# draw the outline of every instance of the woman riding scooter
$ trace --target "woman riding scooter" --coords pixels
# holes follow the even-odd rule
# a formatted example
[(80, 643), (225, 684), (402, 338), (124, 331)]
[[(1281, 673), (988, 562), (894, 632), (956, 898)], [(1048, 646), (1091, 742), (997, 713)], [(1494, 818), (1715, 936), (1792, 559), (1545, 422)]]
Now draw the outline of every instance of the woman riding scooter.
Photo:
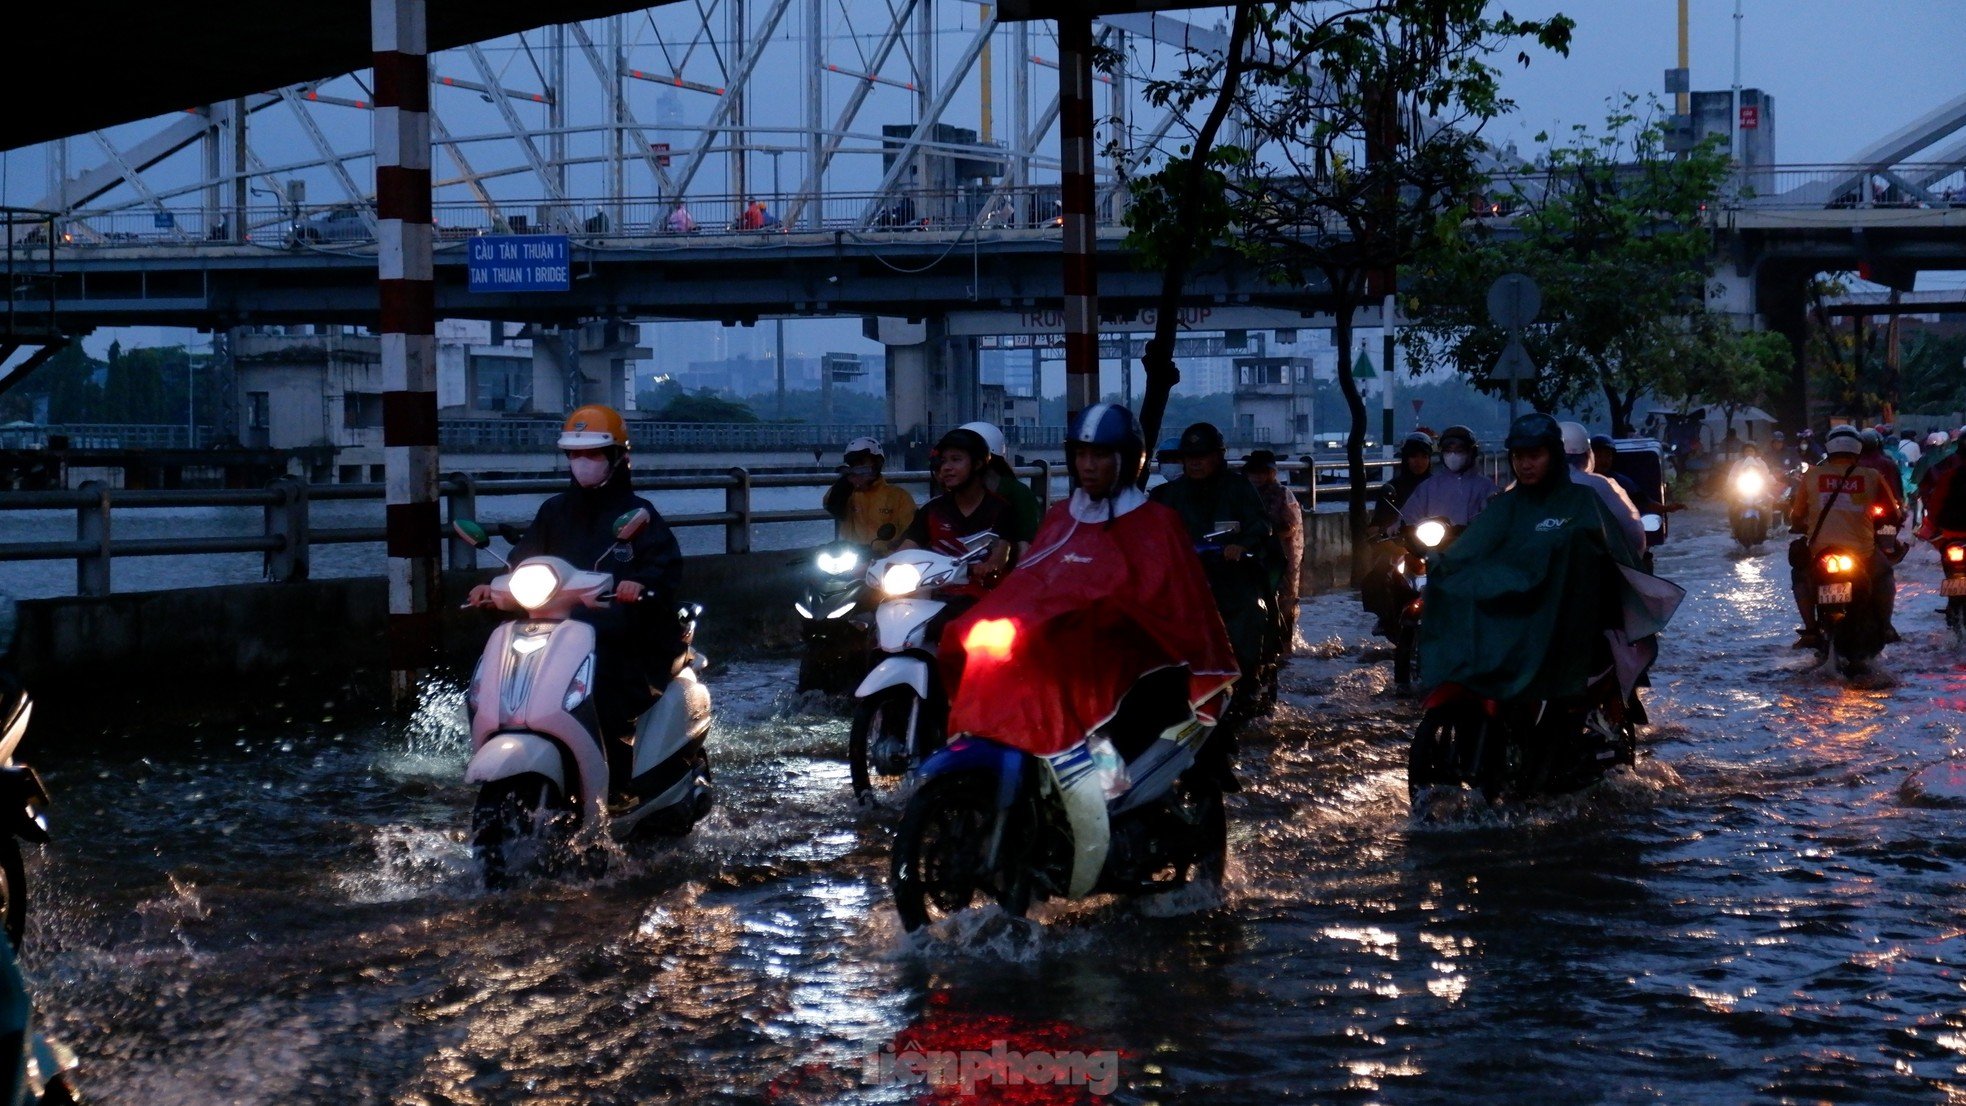
[[(511, 552), (512, 565), (534, 556), (555, 556), (579, 567), (609, 573), (616, 581), (613, 606), (577, 610), (571, 617), (593, 625), (596, 635), (595, 705), (616, 779), (626, 779), (633, 723), (656, 698), (652, 689), (668, 683), (671, 665), (684, 648), (674, 614), (683, 559), (676, 539), (651, 502), (632, 491), (629, 437), (623, 419), (613, 408), (592, 404), (573, 411), (556, 443), (568, 458), (572, 487), (546, 500)], [(616, 542), (615, 521), (638, 508), (648, 511), (650, 523), (628, 543)], [(469, 595), (470, 605), (492, 607), (492, 587), (479, 584)]]

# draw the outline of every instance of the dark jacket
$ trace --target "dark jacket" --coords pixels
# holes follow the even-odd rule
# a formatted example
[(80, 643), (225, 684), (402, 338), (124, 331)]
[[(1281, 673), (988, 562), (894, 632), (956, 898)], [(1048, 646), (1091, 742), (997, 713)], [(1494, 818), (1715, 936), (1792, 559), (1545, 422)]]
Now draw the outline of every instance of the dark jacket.
[[(1182, 476), (1150, 490), (1149, 498), (1174, 509), (1180, 515), (1191, 541), (1199, 544), (1206, 535), (1232, 523), (1240, 531), (1227, 541), (1259, 555), (1271, 546), (1272, 526), (1261, 498), (1246, 478), (1225, 468), (1209, 480), (1195, 480)], [(1259, 658), (1265, 616), (1261, 603), (1268, 585), (1267, 568), (1253, 558), (1233, 563), (1214, 558), (1203, 562), (1209, 582), (1239, 660), (1247, 671), (1252, 671)]]
[(1431, 468), (1427, 474), (1413, 474), (1402, 459), (1391, 479), (1380, 488), (1378, 500), (1370, 520), (1372, 526), (1387, 528), (1401, 517), (1399, 512), (1416, 487), (1431, 476)]

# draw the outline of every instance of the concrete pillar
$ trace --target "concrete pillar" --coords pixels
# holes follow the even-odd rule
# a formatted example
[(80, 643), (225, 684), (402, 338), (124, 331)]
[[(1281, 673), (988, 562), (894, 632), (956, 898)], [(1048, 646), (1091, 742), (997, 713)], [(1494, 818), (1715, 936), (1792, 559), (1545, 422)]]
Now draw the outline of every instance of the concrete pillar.
[(439, 587), (440, 517), (437, 500), (438, 439), (432, 262), (429, 90), (425, 0), (370, 0), (374, 78), (375, 192), (377, 200), (379, 327), (383, 376), (383, 432), (386, 487), (386, 541), (389, 569), (391, 699), (400, 710), (414, 705), (417, 675), (438, 657), (440, 625), (434, 613)]
[(1073, 15), (1059, 18), (1062, 192), (1064, 255), (1063, 289), (1066, 354), (1066, 404), (1068, 412), (1080, 410), (1099, 401), (1098, 372), (1099, 368), (1095, 222), (1094, 218), (1093, 35), (1090, 15)]

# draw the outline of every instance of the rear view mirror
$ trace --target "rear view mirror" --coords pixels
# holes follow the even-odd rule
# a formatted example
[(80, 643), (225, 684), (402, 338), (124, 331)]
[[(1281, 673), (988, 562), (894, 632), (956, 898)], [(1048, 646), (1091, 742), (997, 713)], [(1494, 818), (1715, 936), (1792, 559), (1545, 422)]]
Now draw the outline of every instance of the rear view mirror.
[(967, 536), (961, 539), (964, 548), (973, 551), (983, 547), (997, 540), (999, 536), (995, 531), (988, 530)]
[(483, 549), (489, 546), (490, 538), (486, 531), (474, 520), (466, 519), (453, 520), (452, 529), (454, 534), (475, 549)]
[(881, 526), (877, 532), (876, 536), (877, 540), (884, 541), (891, 541), (895, 536), (897, 531), (895, 525), (891, 523), (886, 523)]
[(616, 542), (629, 542), (646, 528), (652, 520), (648, 509), (639, 507), (616, 518), (614, 526)]

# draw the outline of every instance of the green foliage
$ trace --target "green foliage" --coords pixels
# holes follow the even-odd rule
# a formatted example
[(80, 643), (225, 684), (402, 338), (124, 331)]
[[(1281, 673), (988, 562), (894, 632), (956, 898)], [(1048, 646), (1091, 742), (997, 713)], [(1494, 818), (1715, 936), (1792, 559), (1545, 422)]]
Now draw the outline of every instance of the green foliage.
[(700, 388), (694, 393), (687, 392), (678, 381), (666, 380), (653, 392), (638, 393), (637, 409), (650, 412), (650, 417), (657, 421), (693, 423), (755, 423), (761, 421), (754, 411), (744, 403), (719, 395), (710, 388)]
[(48, 422), (53, 424), (104, 423), (167, 425), (185, 423), (189, 402), (195, 397), (199, 423), (214, 424), (214, 413), (230, 402), (230, 375), (206, 355), (175, 346), (126, 350), (113, 341), (105, 361), (89, 357), (78, 342), (61, 351), (0, 398), (0, 422), (32, 418), (40, 400), (46, 399)]
[(1703, 207), (1718, 194), (1728, 172), (1727, 154), (1712, 141), (1679, 158), (1667, 155), (1657, 106), (1642, 110), (1637, 97), (1627, 95), (1614, 103), (1601, 135), (1576, 127), (1567, 142), (1546, 148), (1534, 177), (1513, 182), (1500, 201), (1515, 214), (1507, 234), (1469, 227), (1466, 233), (1439, 237), (1413, 268), (1404, 290), (1416, 325), (1404, 335), (1408, 353), (1422, 367), (1452, 367), (1492, 394), (1506, 394), (1507, 382), (1490, 376), (1507, 336), (1488, 319), (1485, 294), (1495, 279), (1508, 272), (1526, 273), (1542, 287), (1543, 307), (1537, 321), (1522, 338), (1541, 375), (1521, 392), (1540, 411), (1602, 398), (1618, 428), (1629, 429), (1632, 406), (1648, 391), (1671, 395), (1722, 385), (1689, 372), (1689, 366), (1741, 367), (1750, 361), (1701, 344), (1727, 341), (1728, 330), (1706, 318), (1703, 299), (1711, 237), (1704, 224)]

